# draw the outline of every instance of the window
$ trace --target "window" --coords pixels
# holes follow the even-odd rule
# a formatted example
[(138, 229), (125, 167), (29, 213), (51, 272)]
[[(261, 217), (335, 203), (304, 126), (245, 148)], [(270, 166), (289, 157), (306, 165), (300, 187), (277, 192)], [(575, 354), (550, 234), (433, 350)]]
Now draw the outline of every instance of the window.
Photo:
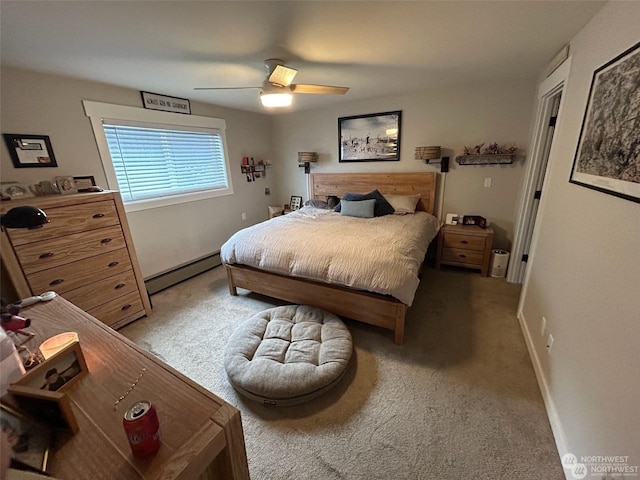
[(91, 119), (110, 188), (119, 190), (128, 211), (132, 211), (213, 197), (232, 193), (225, 146), (224, 121), (219, 119), (186, 115), (90, 102), (84, 102), (86, 112)]

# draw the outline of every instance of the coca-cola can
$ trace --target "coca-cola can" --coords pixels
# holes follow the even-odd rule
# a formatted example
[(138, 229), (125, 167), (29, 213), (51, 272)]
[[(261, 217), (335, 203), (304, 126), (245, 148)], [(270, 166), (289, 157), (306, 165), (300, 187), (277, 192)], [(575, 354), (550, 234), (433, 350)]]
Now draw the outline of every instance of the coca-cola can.
[(157, 414), (155, 407), (150, 401), (144, 400), (135, 403), (125, 412), (123, 424), (132, 452), (135, 457), (146, 457), (156, 452), (160, 447), (162, 442)]

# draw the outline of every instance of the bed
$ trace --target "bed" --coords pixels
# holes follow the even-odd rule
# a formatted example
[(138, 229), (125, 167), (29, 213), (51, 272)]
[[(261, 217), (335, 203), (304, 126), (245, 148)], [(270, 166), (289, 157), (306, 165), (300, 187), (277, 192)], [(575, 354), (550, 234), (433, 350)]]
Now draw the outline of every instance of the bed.
[[(433, 217), (436, 188), (436, 173), (383, 173), (311, 174), (311, 198), (322, 200), (331, 195), (341, 197), (346, 193), (365, 193), (377, 189), (383, 194), (407, 195), (420, 194), (415, 215), (390, 215), (370, 219), (350, 218), (332, 212), (306, 207), (301, 210), (244, 229), (232, 236), (221, 249), (221, 257), (226, 269), (230, 294), (236, 296), (238, 287), (290, 302), (323, 308), (338, 315), (388, 329), (394, 332), (395, 343), (403, 344), (405, 316), (419, 282), (418, 275), (429, 242), (435, 237), (440, 223)], [(379, 272), (393, 273), (393, 286), (381, 288), (369, 285), (364, 277), (375, 277), (376, 274), (352, 272), (348, 268), (339, 268), (342, 262), (338, 258), (332, 267), (330, 261), (339, 250), (331, 250), (339, 241), (340, 230), (364, 228), (362, 242), (367, 238), (366, 228), (378, 228), (376, 222), (401, 228), (412, 223), (421, 225), (406, 238), (379, 242), (377, 246), (368, 246), (357, 250), (367, 251), (367, 260), (358, 262), (369, 264)], [(402, 251), (411, 251), (411, 255), (401, 255), (396, 263), (386, 263), (390, 243), (399, 243)], [(260, 250), (266, 244), (268, 237), (281, 238), (271, 256)], [(308, 272), (296, 266), (308, 257), (312, 258), (317, 272)], [(294, 240), (292, 226), (297, 223), (301, 235), (307, 235)], [(320, 240), (320, 247), (313, 237)]]

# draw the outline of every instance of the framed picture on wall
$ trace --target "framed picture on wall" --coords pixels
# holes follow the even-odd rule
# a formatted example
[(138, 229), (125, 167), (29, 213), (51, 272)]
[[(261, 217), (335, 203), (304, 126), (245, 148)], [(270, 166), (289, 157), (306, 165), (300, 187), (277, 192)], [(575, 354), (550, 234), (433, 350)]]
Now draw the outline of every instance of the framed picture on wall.
[(339, 140), (339, 162), (388, 161), (400, 161), (401, 111), (388, 112), (338, 118)]
[(640, 203), (640, 144), (637, 139), (640, 126), (640, 83), (637, 78), (640, 67), (640, 42), (639, 42), (595, 71), (593, 77), (586, 109), (569, 182)]
[(14, 166), (16, 168), (53, 167), (57, 167), (57, 163), (53, 151), (49, 137), (44, 135), (14, 134), (3, 134), (6, 143)]

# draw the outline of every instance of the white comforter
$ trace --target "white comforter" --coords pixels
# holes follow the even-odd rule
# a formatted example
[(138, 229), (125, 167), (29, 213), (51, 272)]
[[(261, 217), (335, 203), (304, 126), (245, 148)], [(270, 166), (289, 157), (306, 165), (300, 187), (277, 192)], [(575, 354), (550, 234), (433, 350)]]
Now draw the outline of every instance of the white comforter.
[(221, 248), (221, 259), (224, 264), (241, 264), (280, 274), (305, 278), (393, 296), (408, 306), (412, 303), (419, 282), (418, 273), (429, 243), (435, 236), (439, 227), (437, 218), (425, 212), (417, 212), (412, 215), (389, 215), (366, 219), (344, 216), (329, 210), (316, 209), (308, 206), (294, 212), (246, 228), (234, 234)]

